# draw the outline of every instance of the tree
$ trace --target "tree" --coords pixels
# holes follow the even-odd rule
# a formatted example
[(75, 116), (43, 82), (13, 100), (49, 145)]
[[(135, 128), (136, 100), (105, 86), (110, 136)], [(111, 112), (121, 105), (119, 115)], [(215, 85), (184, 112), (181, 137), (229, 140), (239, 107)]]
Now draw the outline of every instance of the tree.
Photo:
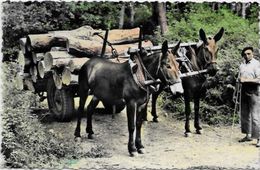
[(119, 29), (122, 29), (124, 25), (125, 10), (125, 3), (122, 3), (121, 10), (120, 9), (119, 23)]

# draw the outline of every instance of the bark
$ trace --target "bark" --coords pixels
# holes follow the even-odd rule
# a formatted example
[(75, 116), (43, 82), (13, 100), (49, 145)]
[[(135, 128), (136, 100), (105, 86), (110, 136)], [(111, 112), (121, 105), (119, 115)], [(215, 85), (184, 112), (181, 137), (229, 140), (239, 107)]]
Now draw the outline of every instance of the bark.
[(66, 61), (65, 59), (69, 59), (73, 57), (73, 56), (67, 53), (67, 51), (49, 51), (51, 52), (47, 52), (44, 57), (45, 72), (46, 71), (50, 71), (53, 66), (58, 64), (53, 62), (55, 61), (53, 60), (58, 59), (64, 59)]
[(61, 77), (54, 69), (53, 72), (53, 77), (54, 83), (57, 89), (61, 89), (62, 87), (62, 82)]
[(161, 30), (161, 34), (164, 35), (168, 30), (167, 22), (166, 13), (166, 3), (159, 3), (157, 4), (158, 12), (158, 22), (160, 26)]
[(44, 53), (38, 53), (32, 52), (32, 59), (34, 64), (36, 64), (44, 58)]
[(120, 12), (119, 21), (119, 29), (122, 29), (124, 25), (125, 10), (125, 4), (124, 3), (120, 3), (122, 4)]
[(134, 18), (135, 16), (134, 3), (132, 2), (129, 3), (130, 13), (130, 26), (133, 27), (134, 25)]
[(44, 61), (39, 61), (37, 67), (38, 65), (38, 71), (40, 78), (44, 78), (45, 72), (45, 68)]
[(61, 80), (62, 78), (62, 83), (66, 85), (69, 85), (71, 81), (71, 72), (69, 68), (68, 67), (64, 67), (63, 72), (62, 70), (62, 75)]
[(52, 34), (36, 34), (32, 35), (27, 35), (27, 42), (26, 47), (28, 50), (29, 51), (33, 51), (37, 53), (50, 51), (51, 47), (55, 46), (66, 47), (67, 38), (65, 37), (56, 37)]

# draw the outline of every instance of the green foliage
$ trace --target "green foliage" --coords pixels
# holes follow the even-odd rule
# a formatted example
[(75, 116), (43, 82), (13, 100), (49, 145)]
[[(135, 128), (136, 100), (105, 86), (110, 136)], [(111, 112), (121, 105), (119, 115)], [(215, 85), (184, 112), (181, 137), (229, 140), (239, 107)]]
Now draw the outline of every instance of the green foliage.
[[(223, 4), (220, 9), (214, 12), (209, 6), (208, 3), (189, 3), (186, 6), (186, 13), (180, 14), (176, 14), (176, 10), (173, 8), (167, 14), (168, 19), (169, 32), (163, 37), (158, 36), (160, 42), (164, 38), (175, 41), (182, 40), (182, 42), (197, 42), (199, 38), (199, 29), (203, 28), (207, 35), (215, 35), (221, 27), (224, 27), (225, 32), (222, 38), (218, 43), (219, 47), (218, 56), (218, 65), (220, 69), (216, 75), (210, 81), (214, 82), (215, 87), (208, 90), (202, 105), (201, 108), (202, 119), (210, 124), (227, 123), (231, 120), (229, 114), (225, 114), (226, 112), (233, 113), (234, 104), (232, 101), (236, 76), (237, 76), (238, 68), (242, 60), (240, 53), (245, 46), (252, 46), (257, 48), (259, 38), (258, 33), (258, 27), (257, 18), (258, 14), (257, 10), (259, 7), (255, 4), (251, 6), (251, 14), (248, 19), (244, 19), (238, 16), (225, 6)], [(173, 102), (168, 104), (170, 108), (179, 103)], [(174, 111), (177, 109), (172, 109)]]
[(35, 94), (29, 91), (21, 91), (14, 88), (14, 84), (15, 78), (14, 78), (19, 68), (16, 63), (12, 63), (8, 64), (3, 64), (3, 105), (4, 105), (2, 117), (2, 153), (5, 157), (5, 164), (7, 168), (64, 168), (60, 166), (62, 161), (77, 159), (84, 157), (102, 157), (107, 155), (100, 146), (94, 147), (89, 151), (83, 150), (81, 146), (74, 142), (74, 138), (64, 141), (58, 135), (50, 131), (43, 125), (38, 120), (36, 115), (32, 114), (31, 106), (33, 106), (39, 102)]

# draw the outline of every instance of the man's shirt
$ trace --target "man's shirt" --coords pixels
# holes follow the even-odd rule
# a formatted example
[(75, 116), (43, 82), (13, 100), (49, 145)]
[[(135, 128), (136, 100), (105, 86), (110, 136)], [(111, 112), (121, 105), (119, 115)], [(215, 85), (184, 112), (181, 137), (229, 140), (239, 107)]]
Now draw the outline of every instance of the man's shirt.
[[(253, 79), (258, 78), (260, 78), (260, 62), (257, 60), (253, 58), (248, 62), (247, 64), (245, 60), (242, 64), (241, 64), (239, 68), (240, 72), (240, 79), (241, 77)], [(255, 83), (243, 83), (244, 89), (250, 93), (257, 93), (258, 90), (259, 92), (259, 88), (257, 91), (257, 86), (259, 86)]]

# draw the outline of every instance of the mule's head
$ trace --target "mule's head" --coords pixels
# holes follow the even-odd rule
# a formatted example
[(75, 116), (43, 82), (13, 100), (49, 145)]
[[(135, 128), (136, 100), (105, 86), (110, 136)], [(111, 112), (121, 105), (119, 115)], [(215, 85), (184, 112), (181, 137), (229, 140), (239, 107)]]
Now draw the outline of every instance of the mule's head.
[(162, 43), (162, 48), (159, 67), (158, 71), (158, 75), (163, 83), (167, 85), (172, 85), (180, 81), (179, 69), (179, 65), (176, 59), (177, 49), (178, 51), (180, 44), (180, 40), (177, 44), (174, 48), (174, 49), (170, 51), (168, 48), (168, 42), (166, 41), (164, 41), (163, 45)]
[(217, 41), (219, 41), (221, 38), (224, 32), (224, 28), (222, 27), (217, 34), (213, 37), (206, 37), (206, 34), (203, 29), (200, 29), (199, 32), (200, 38), (203, 42), (203, 44), (199, 47), (198, 54), (199, 62), (198, 62), (200, 66), (204, 68), (202, 69), (207, 69), (209, 74), (212, 76), (215, 75), (218, 69), (216, 59), (217, 61), (217, 54), (218, 50)]

